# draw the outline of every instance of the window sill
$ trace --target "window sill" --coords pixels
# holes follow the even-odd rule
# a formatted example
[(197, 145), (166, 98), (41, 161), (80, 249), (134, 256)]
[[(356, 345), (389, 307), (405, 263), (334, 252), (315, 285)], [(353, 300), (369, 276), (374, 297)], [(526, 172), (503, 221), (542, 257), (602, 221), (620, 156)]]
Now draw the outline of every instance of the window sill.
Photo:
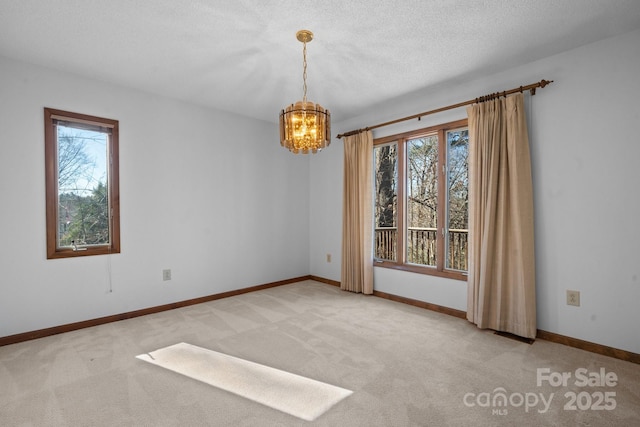
[(467, 282), (468, 276), (467, 272), (462, 272), (450, 270), (439, 271), (434, 267), (426, 267), (410, 265), (403, 265), (385, 261), (378, 261), (374, 260), (373, 266), (378, 267), (404, 271), (420, 274), (445, 278)]
[(119, 248), (112, 248), (108, 246), (100, 245), (102, 246), (87, 247), (83, 247), (76, 250), (64, 248), (65, 249), (58, 249), (47, 254), (47, 259), (57, 259), (78, 257), (98, 255), (103, 255), (116, 254), (120, 252)]

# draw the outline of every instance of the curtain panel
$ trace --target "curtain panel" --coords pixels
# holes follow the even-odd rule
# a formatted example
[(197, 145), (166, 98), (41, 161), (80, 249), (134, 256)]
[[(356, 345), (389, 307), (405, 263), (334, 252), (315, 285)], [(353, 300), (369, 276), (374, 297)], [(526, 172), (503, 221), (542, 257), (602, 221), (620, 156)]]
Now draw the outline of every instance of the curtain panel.
[(467, 108), (470, 138), (469, 157), (469, 190), (470, 231), (467, 319), (480, 327), (511, 333), (523, 337), (534, 339), (536, 335), (535, 264), (534, 243), (533, 196), (529, 144), (524, 106), (524, 94), (520, 94), (472, 105)]
[(342, 244), (341, 289), (353, 292), (368, 294), (373, 294), (372, 213), (372, 184), (373, 140), (371, 130), (344, 138), (344, 173), (343, 196), (343, 223)]

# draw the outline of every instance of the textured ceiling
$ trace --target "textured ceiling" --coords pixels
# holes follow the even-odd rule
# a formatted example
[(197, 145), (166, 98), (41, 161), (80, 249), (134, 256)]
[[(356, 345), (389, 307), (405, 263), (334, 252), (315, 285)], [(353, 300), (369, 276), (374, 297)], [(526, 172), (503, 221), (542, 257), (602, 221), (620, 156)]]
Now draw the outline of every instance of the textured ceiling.
[(358, 114), (361, 109), (415, 90), (474, 78), (523, 64), (601, 39), (640, 28), (640, 0), (414, 0), (398, 1), (342, 0), (305, 1), (218, 0), (0, 0), (0, 55), (274, 122), (283, 107), (302, 98), (302, 45), (294, 36), (299, 29), (310, 29), (316, 38), (307, 45), (308, 73), (308, 99), (330, 109), (334, 121), (340, 121)]

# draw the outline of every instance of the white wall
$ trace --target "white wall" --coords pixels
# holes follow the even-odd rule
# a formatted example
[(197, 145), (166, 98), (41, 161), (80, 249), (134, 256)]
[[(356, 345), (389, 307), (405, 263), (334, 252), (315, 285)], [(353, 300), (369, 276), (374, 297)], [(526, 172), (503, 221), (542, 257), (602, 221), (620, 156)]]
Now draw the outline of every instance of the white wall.
[[(527, 99), (533, 170), (536, 233), (538, 328), (544, 330), (634, 352), (640, 354), (640, 311), (636, 308), (640, 299), (640, 169), (637, 165), (640, 154), (639, 124), (640, 120), (640, 30), (625, 35), (585, 46), (571, 51), (468, 83), (455, 82), (432, 91), (406, 95), (384, 105), (373, 107), (356, 118), (333, 126), (336, 134), (471, 99), (481, 95), (512, 88), (546, 79), (555, 82)], [(342, 142), (337, 140), (321, 160), (311, 162), (311, 274), (340, 281), (340, 218), (342, 206)], [(466, 311), (466, 283), (380, 268), (375, 268), (375, 289)], [(373, 131), (374, 138), (466, 117), (465, 109), (459, 109)], [(565, 292), (569, 289), (581, 291), (581, 307), (566, 306)], [(333, 252), (332, 264), (325, 263), (325, 252)]]
[[(340, 281), (342, 190), (342, 141), (334, 139), (331, 146), (314, 157), (294, 156), (279, 147), (275, 125), (179, 102), (14, 61), (0, 58), (0, 317), (0, 337), (309, 274)], [(336, 134), (546, 78), (556, 82), (527, 99), (535, 191), (538, 316), (540, 329), (640, 353), (639, 310), (640, 201), (638, 197), (640, 145), (638, 138), (640, 82), (640, 30), (468, 83), (453, 82), (434, 91), (412, 93), (371, 109), (354, 119), (332, 125)], [(45, 248), (43, 106), (120, 120), (120, 155), (122, 254), (46, 261)], [(375, 289), (462, 310), (466, 310), (466, 283), (427, 276), (375, 268)], [(377, 137), (465, 117), (465, 110), (456, 110), (376, 130)], [(566, 289), (580, 290), (582, 307), (565, 306)], [(173, 281), (162, 282), (161, 269), (172, 268)], [(332, 254), (332, 263), (326, 263), (326, 253)]]
[[(135, 310), (309, 274), (309, 159), (304, 156), (293, 156), (279, 146), (276, 125), (187, 104), (104, 83), (0, 58), (0, 251), (0, 337)], [(43, 113), (44, 106), (120, 120), (121, 254), (56, 260), (46, 260)], [(172, 268), (173, 281), (163, 282), (161, 270)]]

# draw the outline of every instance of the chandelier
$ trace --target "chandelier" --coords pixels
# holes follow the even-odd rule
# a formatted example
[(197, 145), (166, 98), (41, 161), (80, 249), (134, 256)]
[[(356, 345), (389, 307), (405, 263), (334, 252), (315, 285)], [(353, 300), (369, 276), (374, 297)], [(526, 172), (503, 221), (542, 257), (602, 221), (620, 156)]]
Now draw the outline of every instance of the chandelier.
[(306, 44), (313, 39), (313, 32), (306, 30), (301, 30), (296, 33), (296, 39), (303, 43), (303, 99), (283, 109), (280, 114), (280, 144), (293, 153), (315, 153), (330, 145), (330, 112), (319, 105), (307, 100), (307, 86), (306, 79), (307, 75)]

